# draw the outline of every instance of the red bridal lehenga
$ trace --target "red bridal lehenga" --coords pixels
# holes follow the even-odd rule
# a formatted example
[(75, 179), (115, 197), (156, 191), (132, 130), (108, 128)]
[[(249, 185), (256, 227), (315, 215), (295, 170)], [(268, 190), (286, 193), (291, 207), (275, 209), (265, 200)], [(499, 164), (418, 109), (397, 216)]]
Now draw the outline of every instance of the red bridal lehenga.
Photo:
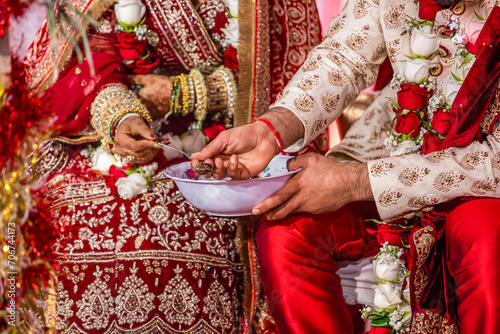
[[(57, 237), (54, 250), (59, 260), (61, 270), (56, 279), (57, 300), (54, 314), (49, 314), (48, 320), (59, 332), (74, 333), (220, 333), (249, 332), (253, 330), (249, 325), (255, 317), (259, 293), (253, 244), (245, 235), (251, 235), (251, 228), (233, 218), (213, 217), (193, 207), (186, 201), (173, 182), (157, 171), (146, 192), (128, 200), (116, 195), (112, 177), (93, 170), (91, 158), (82, 155), (82, 150), (97, 146), (100, 138), (90, 124), (92, 102), (107, 88), (128, 86), (127, 63), (116, 49), (115, 18), (110, 1), (74, 0), (73, 4), (78, 10), (93, 15), (99, 21), (100, 29), (89, 29), (96, 75), (92, 76), (88, 62), (78, 62), (69, 43), (62, 38), (56, 43), (50, 40), (47, 24), (40, 30), (24, 61), (28, 67), (28, 85), (34, 94), (40, 95), (54, 116), (56, 139), (45, 142), (40, 153), (36, 172), (45, 183), (39, 193), (41, 209), (50, 213)], [(239, 23), (240, 41), (238, 45), (240, 76), (226, 51), (220, 28), (227, 27), (227, 9), (222, 1), (209, 1), (194, 5), (187, 0), (158, 1), (145, 0), (148, 47), (152, 56), (136, 66), (164, 75), (175, 76), (197, 68), (207, 78), (222, 64), (231, 69), (238, 80), (234, 116), (221, 109), (207, 116), (203, 126), (208, 127), (232, 116), (234, 124), (243, 124), (262, 113), (303, 61), (308, 50), (319, 42), (319, 25), (314, 2), (255, 1), (240, 1), (239, 8), (249, 19)], [(168, 131), (179, 134), (185, 132), (193, 117), (169, 117)], [(173, 162), (159, 158), (158, 163), (162, 169)]]

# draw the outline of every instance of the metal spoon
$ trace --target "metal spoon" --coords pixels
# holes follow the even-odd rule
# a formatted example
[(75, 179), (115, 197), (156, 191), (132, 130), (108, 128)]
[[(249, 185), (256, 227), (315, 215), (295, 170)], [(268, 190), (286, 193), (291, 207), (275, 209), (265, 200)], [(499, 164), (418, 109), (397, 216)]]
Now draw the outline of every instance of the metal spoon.
[[(200, 175), (205, 175), (213, 172), (213, 167), (211, 164), (200, 161), (197, 169), (192, 171)], [(166, 148), (168, 148), (176, 151), (182, 154), (187, 158), (190, 160), (192, 160), (190, 156), (188, 156), (185, 152), (181, 150), (164, 143), (160, 141), (157, 141), (158, 144)]]

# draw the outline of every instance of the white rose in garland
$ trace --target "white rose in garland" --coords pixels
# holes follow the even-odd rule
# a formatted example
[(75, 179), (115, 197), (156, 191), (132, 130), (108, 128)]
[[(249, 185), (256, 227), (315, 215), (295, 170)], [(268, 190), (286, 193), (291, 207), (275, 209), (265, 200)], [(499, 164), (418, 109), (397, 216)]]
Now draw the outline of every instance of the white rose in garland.
[(414, 59), (407, 57), (407, 61), (399, 61), (398, 63), (400, 75), (409, 83), (419, 83), (424, 81), (428, 77), (430, 68), (434, 66), (429, 59), (414, 58)]
[(100, 172), (105, 175), (108, 175), (110, 167), (114, 165), (117, 162), (113, 154), (106, 150), (101, 147), (99, 147), (96, 151), (92, 153), (92, 166), (91, 168)]
[(375, 260), (374, 265), (374, 271), (377, 276), (378, 277), (383, 280), (390, 281), (395, 281), (398, 279), (401, 268), (402, 270), (402, 265), (398, 262), (400, 261), (395, 259), (392, 261), (387, 261), (382, 257), (380, 257)]
[(125, 25), (130, 26), (136, 25), (140, 23), (146, 12), (146, 7), (142, 4), (141, 0), (119, 0), (117, 4), (116, 3), (114, 8), (116, 17), (118, 21)]
[(417, 29), (413, 29), (411, 33), (410, 43), (410, 47), (413, 53), (420, 56), (427, 57), (438, 50), (440, 43), (440, 38), (436, 35), (432, 33), (432, 25), (425, 25)]
[(374, 304), (375, 306), (381, 309), (392, 309), (397, 307), (402, 301), (401, 297), (401, 293), (394, 284), (387, 282), (379, 284), (375, 287)]
[(117, 189), (119, 196), (125, 199), (130, 199), (139, 194), (144, 194), (147, 190), (147, 186), (148, 182), (140, 173), (136, 172), (126, 177), (121, 178), (116, 181), (115, 185)]

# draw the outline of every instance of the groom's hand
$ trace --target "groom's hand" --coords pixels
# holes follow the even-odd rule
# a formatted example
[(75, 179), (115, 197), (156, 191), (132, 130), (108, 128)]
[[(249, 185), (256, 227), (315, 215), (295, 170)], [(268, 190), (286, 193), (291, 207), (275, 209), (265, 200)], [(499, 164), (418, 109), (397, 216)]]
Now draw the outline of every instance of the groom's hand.
[(277, 192), (253, 208), (252, 212), (257, 215), (263, 213), (268, 220), (282, 219), (290, 214), (300, 212), (307, 212), (315, 214), (330, 212), (334, 211), (351, 202), (356, 201), (373, 200), (373, 197), (369, 180), (367, 165), (363, 163), (340, 163), (318, 154), (310, 153), (289, 160), (288, 169), (292, 170), (303, 169), (293, 177)]

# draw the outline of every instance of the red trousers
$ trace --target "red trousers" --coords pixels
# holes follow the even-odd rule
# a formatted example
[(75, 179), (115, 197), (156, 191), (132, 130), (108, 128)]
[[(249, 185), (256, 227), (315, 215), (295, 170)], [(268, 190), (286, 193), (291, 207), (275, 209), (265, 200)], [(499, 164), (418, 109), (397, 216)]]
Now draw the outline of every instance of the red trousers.
[[(366, 233), (364, 220), (367, 215), (374, 215), (364, 206), (356, 212), (357, 202), (333, 213), (318, 215), (294, 215), (277, 222), (271, 222), (261, 219), (256, 237), (261, 275), (271, 311), (281, 334), (294, 333), (352, 333), (352, 323), (343, 296), (339, 277), (336, 273), (337, 261), (354, 260), (377, 253), (380, 246), (373, 236)], [(500, 255), (500, 199), (482, 199), (465, 203), (450, 213), (445, 224), (448, 265), (458, 287), (456, 294), (459, 302), (458, 313), (461, 334), (477, 333), (488, 334), (497, 333), (500, 329), (500, 264), (497, 259)]]

